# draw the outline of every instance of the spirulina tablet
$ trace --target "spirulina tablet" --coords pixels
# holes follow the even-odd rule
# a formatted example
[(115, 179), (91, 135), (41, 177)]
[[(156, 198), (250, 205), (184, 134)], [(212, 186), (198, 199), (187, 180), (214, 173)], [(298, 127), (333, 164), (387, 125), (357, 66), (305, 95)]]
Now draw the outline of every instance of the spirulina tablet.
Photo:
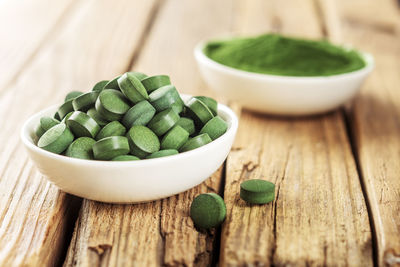
[(189, 134), (190, 135), (194, 134), (195, 132), (195, 125), (193, 120), (189, 118), (183, 117), (181, 117), (176, 124), (180, 126), (186, 130)]
[(151, 154), (150, 155), (146, 157), (146, 159), (150, 159), (164, 157), (178, 154), (179, 152), (177, 150), (173, 149), (167, 149), (163, 150), (160, 150)]
[(141, 81), (149, 76), (141, 72), (132, 71), (134, 72), (127, 72), (134, 76)]
[(110, 160), (112, 161), (130, 161), (141, 160), (137, 157), (132, 155), (122, 155), (115, 157)]
[(136, 76), (131, 73), (124, 73), (118, 80), (119, 87), (122, 92), (131, 102), (135, 104), (143, 100), (145, 100), (149, 98), (149, 97), (145, 88), (141, 82)]
[(35, 130), (35, 133), (37, 137), (41, 137), (44, 133), (52, 127), (60, 123), (61, 122), (53, 118), (45, 116), (40, 119), (40, 121)]
[(217, 114), (217, 112), (218, 104), (216, 100), (212, 98), (204, 96), (195, 96), (195, 98), (200, 100), (205, 104), (206, 104), (208, 108), (212, 111), (213, 115), (216, 116)]
[(40, 124), (41, 123), (37, 124), (34, 130), (36, 137), (39, 138), (45, 133), (45, 131), (41, 126)]
[(126, 137), (122, 136), (110, 136), (112, 137), (107, 137), (96, 142), (93, 146), (93, 150), (94, 158), (98, 160), (110, 160), (116, 157), (121, 155), (125, 155), (129, 153), (129, 145), (128, 140)]
[(64, 102), (68, 101), (77, 97), (83, 94), (83, 92), (77, 91), (72, 91), (68, 93), (65, 97)]
[(245, 201), (252, 204), (265, 204), (273, 201), (275, 196), (275, 185), (272, 183), (265, 180), (257, 179), (251, 179), (253, 180), (248, 180), (241, 183), (240, 188), (240, 197)]
[[(118, 83), (118, 79), (122, 76), (120, 75), (116, 77), (109, 81), (104, 85), (103, 89), (109, 89), (120, 90)], [(100, 91), (102, 91), (101, 89)]]
[(214, 117), (213, 113), (211, 111), (207, 106), (207, 105), (200, 100), (196, 98), (191, 98), (187, 104), (187, 108), (186, 111), (188, 115), (192, 118), (197, 126), (201, 126), (201, 127)]
[(189, 133), (179, 125), (175, 125), (172, 129), (167, 132), (162, 139), (161, 144), (161, 149), (173, 149), (177, 150), (182, 146), (185, 144), (189, 137)]
[(90, 116), (93, 119), (102, 127), (109, 123), (109, 121), (108, 121), (102, 117), (101, 116), (97, 111), (95, 108), (92, 108), (88, 110), (86, 114)]
[(211, 142), (212, 141), (208, 134), (204, 133), (189, 139), (179, 150), (180, 152), (184, 152), (192, 150), (198, 148)]
[(224, 134), (227, 130), (228, 126), (227, 124), (221, 117), (217, 116), (207, 122), (203, 127), (200, 132), (200, 134), (207, 133), (213, 141), (219, 137)]
[(173, 108), (176, 113), (178, 114), (182, 111), (183, 107), (183, 102), (180, 97), (179, 94), (176, 89), (173, 85), (166, 85), (153, 91), (149, 96), (149, 102), (154, 106), (157, 111), (162, 111), (169, 108)]
[(163, 111), (155, 115), (152, 119), (148, 124), (148, 126), (157, 136), (161, 136), (174, 126), (179, 119), (179, 115), (171, 108), (168, 109)]
[(129, 110), (130, 106), (128, 101), (122, 93), (116, 90), (109, 89), (105, 89), (101, 91), (98, 97), (95, 105), (96, 109), (100, 116), (104, 118), (109, 121), (120, 120), (125, 113)]
[(157, 89), (166, 85), (170, 85), (171, 84), (169, 76), (165, 75), (157, 75), (155, 76), (151, 76), (146, 78), (142, 80), (141, 81), (143, 85), (146, 89), (148, 93), (150, 93)]
[(130, 146), (130, 153), (140, 158), (144, 158), (150, 154), (155, 152), (160, 149), (160, 144), (159, 140), (157, 136), (153, 131), (146, 127), (141, 125), (135, 125), (128, 131), (127, 136)]
[(114, 136), (124, 136), (126, 132), (126, 128), (118, 121), (114, 121), (110, 122), (101, 129), (96, 136), (96, 140), (100, 140), (107, 137)]
[(93, 91), (86, 93), (74, 98), (72, 104), (75, 111), (81, 111), (85, 112), (94, 106), (95, 103), (99, 94), (99, 92)]
[(128, 128), (132, 127), (134, 125), (145, 125), (153, 118), (156, 111), (154, 107), (146, 100), (143, 100), (135, 105), (127, 111), (122, 120), (122, 123)]
[(74, 112), (75, 111), (72, 111), (70, 112), (66, 115), (65, 116), (61, 121), (62, 123), (66, 123), (66, 119), (67, 121), (68, 119)]
[(42, 128), (46, 131), (52, 127), (60, 123), (61, 122), (53, 118), (45, 116), (40, 119), (40, 124)]
[(72, 142), (68, 147), (65, 153), (66, 156), (71, 157), (83, 159), (93, 159), (93, 152), (92, 148), (93, 146), (96, 142), (93, 138), (87, 137), (80, 137)]
[(66, 121), (66, 123), (71, 130), (74, 134), (75, 136), (80, 137), (89, 137), (94, 138), (100, 130), (100, 127), (95, 120), (85, 113), (80, 111), (75, 111)]
[(74, 140), (74, 136), (72, 133), (64, 123), (59, 124), (52, 127), (41, 136), (38, 142), (38, 147), (42, 148), (48, 151), (58, 154), (62, 153), (73, 141)]
[(57, 112), (59, 119), (60, 120), (61, 120), (70, 112), (74, 111), (74, 109), (72, 103), (73, 99), (70, 99), (62, 104), (59, 108)]
[(103, 80), (101, 81), (96, 83), (92, 89), (92, 91), (95, 91), (100, 92), (104, 89), (105, 85), (110, 81), (107, 80)]
[(226, 214), (226, 207), (223, 199), (218, 195), (214, 193), (208, 193), (204, 194), (199, 194), (193, 201), (190, 208), (190, 216), (194, 222), (195, 226), (204, 229), (208, 229), (213, 228), (218, 226), (225, 220)]

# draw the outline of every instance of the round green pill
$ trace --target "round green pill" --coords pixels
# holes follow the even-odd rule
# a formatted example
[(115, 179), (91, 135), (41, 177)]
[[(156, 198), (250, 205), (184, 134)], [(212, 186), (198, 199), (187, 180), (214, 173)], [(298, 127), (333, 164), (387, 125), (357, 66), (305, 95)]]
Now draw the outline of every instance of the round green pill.
[(97, 82), (92, 89), (92, 91), (95, 91), (100, 92), (104, 89), (105, 85), (110, 81), (107, 80), (102, 80), (104, 81)]
[(129, 153), (129, 145), (128, 140), (126, 137), (122, 136), (112, 136), (100, 140), (96, 142), (93, 146), (93, 150), (94, 158), (98, 160), (110, 160), (116, 157), (121, 155), (125, 155)]
[(83, 92), (77, 91), (72, 91), (70, 92), (66, 95), (66, 96), (64, 100), (64, 102), (71, 100), (83, 94)]
[(129, 73), (137, 78), (137, 79), (142, 80), (148, 77), (149, 76), (141, 72), (132, 71), (134, 72), (127, 72)]
[(257, 179), (251, 179), (253, 180), (248, 180), (241, 183), (240, 188), (240, 197), (245, 201), (252, 204), (265, 204), (273, 201), (275, 196), (275, 185), (272, 183), (265, 180)]
[(86, 93), (79, 96), (73, 99), (72, 104), (75, 111), (81, 111), (85, 112), (89, 110), (90, 108), (94, 107), (96, 101), (99, 94), (100, 93), (96, 91), (92, 91), (87, 93)]
[(150, 159), (164, 157), (178, 154), (179, 152), (177, 150), (173, 149), (168, 149), (164, 150), (160, 150), (151, 154), (150, 155), (146, 157), (146, 159)]
[(180, 96), (175, 87), (176, 86), (170, 85), (166, 85), (153, 91), (149, 96), (149, 102), (154, 106), (157, 111), (162, 111), (171, 108), (178, 114), (183, 111), (183, 102), (180, 97)]
[(66, 123), (66, 120), (75, 112), (73, 111), (70, 112), (66, 115), (65, 116), (61, 121), (62, 123)]
[(189, 116), (193, 119), (196, 125), (201, 127), (214, 117), (214, 116), (210, 109), (200, 100), (196, 98), (191, 98), (187, 104), (187, 108), (186, 111)]
[(88, 110), (86, 114), (88, 115), (98, 123), (98, 125), (102, 127), (109, 123), (109, 121), (108, 121), (102, 117), (101, 116), (97, 111), (95, 108), (92, 108)]
[(150, 93), (159, 88), (171, 84), (169, 76), (165, 75), (157, 75), (155, 76), (151, 76), (146, 78), (142, 80), (141, 81), (143, 85), (146, 89), (148, 93)]
[(39, 123), (35, 129), (35, 133), (37, 137), (41, 137), (44, 133), (52, 127), (60, 123), (58, 120), (47, 116), (41, 118)]
[(144, 158), (150, 154), (155, 152), (160, 149), (160, 143), (158, 138), (156, 134), (148, 128), (144, 126), (139, 125), (135, 125), (128, 131), (127, 136), (130, 146), (130, 153), (140, 158)]
[(66, 121), (66, 123), (75, 136), (80, 137), (90, 137), (94, 138), (100, 130), (100, 127), (94, 119), (93, 119), (88, 115), (87, 114), (80, 111), (75, 111)]
[(109, 89), (105, 89), (101, 91), (98, 97), (95, 105), (96, 109), (100, 116), (107, 120), (111, 121), (120, 120), (125, 113), (129, 110), (130, 106), (128, 101), (122, 93), (116, 90)]
[(122, 92), (131, 102), (135, 104), (143, 100), (145, 100), (149, 98), (149, 97), (145, 88), (141, 82), (136, 76), (131, 73), (127, 73), (123, 74), (118, 80), (119, 87)]
[(62, 153), (73, 141), (74, 137), (72, 133), (64, 123), (59, 124), (52, 127), (41, 136), (38, 142), (38, 147), (42, 148), (48, 151), (58, 154)]
[(205, 104), (206, 104), (209, 109), (210, 109), (214, 116), (218, 115), (217, 114), (217, 112), (218, 104), (216, 100), (212, 98), (204, 96), (195, 96), (195, 98), (200, 100), (201, 101)]
[(214, 140), (216, 139), (225, 133), (227, 131), (228, 125), (220, 116), (216, 116), (207, 122), (203, 127), (200, 132), (200, 134), (207, 133), (213, 141)]
[(198, 148), (211, 142), (212, 141), (208, 134), (204, 133), (206, 134), (201, 134), (192, 138), (189, 139), (179, 150), (180, 152), (184, 152), (192, 150)]
[(118, 79), (122, 76), (120, 75), (116, 77), (109, 81), (104, 85), (103, 89), (109, 89), (120, 90), (118, 83)]
[(174, 126), (179, 119), (179, 115), (171, 108), (168, 109), (163, 111), (155, 115), (148, 124), (148, 126), (157, 136), (161, 136)]
[(57, 112), (59, 120), (61, 120), (70, 112), (74, 111), (73, 104), (72, 106), (73, 99), (70, 99), (62, 104), (59, 108)]
[(68, 147), (65, 154), (66, 156), (71, 157), (83, 159), (93, 159), (93, 152), (92, 148), (93, 146), (96, 142), (95, 140), (89, 137), (80, 137), (73, 141)]
[(60, 123), (61, 122), (53, 118), (49, 117), (42, 117), (40, 120), (40, 124), (42, 128), (46, 131), (53, 127), (54, 126)]
[(186, 130), (189, 134), (189, 135), (193, 135), (195, 132), (195, 125), (193, 120), (189, 118), (183, 117), (181, 117), (177, 122), (176, 124), (180, 126)]
[(175, 125), (172, 129), (167, 132), (162, 139), (161, 144), (161, 149), (173, 149), (177, 150), (182, 146), (185, 144), (189, 137), (189, 133), (179, 125)]
[(36, 137), (39, 138), (45, 133), (45, 131), (41, 126), (40, 124), (41, 123), (37, 124), (34, 130)]
[(214, 193), (208, 193), (204, 194), (199, 194), (193, 201), (190, 208), (190, 216), (194, 222), (195, 226), (204, 229), (208, 229), (216, 227), (220, 225), (225, 220), (226, 214), (226, 207), (223, 199), (218, 195)]
[(141, 160), (137, 157), (132, 155), (122, 155), (115, 157), (110, 160), (112, 161), (128, 161)]
[(146, 100), (143, 100), (135, 105), (127, 111), (122, 120), (122, 123), (128, 128), (129, 128), (135, 125), (145, 125), (153, 118), (156, 111), (154, 107)]
[(101, 129), (96, 136), (96, 140), (100, 140), (107, 137), (114, 136), (124, 136), (126, 132), (126, 128), (118, 121), (114, 121), (110, 122)]

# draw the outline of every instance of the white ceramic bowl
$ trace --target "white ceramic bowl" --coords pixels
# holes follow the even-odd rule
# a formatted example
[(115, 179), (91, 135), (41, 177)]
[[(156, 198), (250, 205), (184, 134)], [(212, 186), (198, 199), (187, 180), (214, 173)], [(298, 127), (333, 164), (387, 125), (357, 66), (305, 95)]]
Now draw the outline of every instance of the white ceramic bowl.
[(229, 67), (212, 60), (203, 53), (203, 49), (206, 43), (201, 41), (194, 49), (194, 55), (198, 64), (201, 73), (204, 79), (210, 87), (226, 98), (239, 103), (245, 108), (259, 112), (281, 115), (307, 115), (326, 112), (336, 108), (348, 101), (356, 94), (364, 80), (372, 70), (374, 65), (374, 61), (371, 55), (363, 53), (362, 55), (367, 64), (364, 68), (353, 72), (324, 77), (303, 77), (283, 76), (262, 74), (244, 71)]
[[(187, 190), (199, 184), (205, 180), (219, 168), (226, 158), (230, 150), (235, 137), (238, 126), (238, 118), (231, 109), (224, 105), (218, 104), (218, 113), (228, 124), (228, 129), (225, 134), (208, 144), (197, 149), (167, 157), (137, 161), (130, 161), (114, 162), (77, 159), (55, 154), (39, 148), (34, 144), (34, 128), (44, 115), (52, 116), (59, 106), (54, 106), (37, 113), (28, 119), (24, 124), (21, 131), (21, 138), (31, 158), (39, 170), (49, 180), (65, 192), (85, 198), (104, 202), (125, 203), (145, 202), (170, 196)], [(182, 95), (183, 100), (187, 100), (190, 96)]]

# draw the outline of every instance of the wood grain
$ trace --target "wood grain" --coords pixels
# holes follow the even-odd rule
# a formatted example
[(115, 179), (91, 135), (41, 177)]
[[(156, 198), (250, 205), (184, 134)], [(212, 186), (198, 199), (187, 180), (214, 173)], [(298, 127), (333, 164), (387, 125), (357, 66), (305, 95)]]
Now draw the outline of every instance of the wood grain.
[[(135, 205), (108, 205), (84, 200), (83, 211), (80, 217), (74, 235), (72, 248), (65, 266), (75, 265), (84, 266), (102, 265), (113, 266), (209, 266), (213, 261), (213, 253), (215, 249), (216, 231), (206, 232), (198, 232), (194, 227), (189, 215), (189, 207), (194, 197), (202, 192), (221, 192), (222, 168), (202, 184), (184, 193), (163, 200), (145, 204)], [(228, 32), (231, 24), (230, 14), (225, 12), (226, 8), (230, 8), (230, 1), (223, 1), (220, 6), (215, 6), (213, 1), (185, 1), (174, 0), (163, 2), (141, 52), (135, 59), (132, 69), (152, 75), (161, 74), (168, 74), (179, 91), (194, 94), (209, 94), (198, 75), (192, 54), (193, 47), (200, 40), (210, 35)], [(109, 250), (104, 257), (103, 250), (96, 249), (95, 254), (92, 247), (100, 248), (104, 243)], [(207, 21), (203, 20), (206, 9), (210, 15)], [(104, 218), (105, 223), (97, 223)], [(103, 240), (107, 235), (107, 241)]]
[[(226, 266), (345, 266), (369, 266), (373, 265), (371, 234), (366, 206), (364, 200), (343, 117), (340, 111), (310, 118), (287, 119), (264, 116), (244, 111), (241, 116), (238, 134), (235, 145), (228, 158), (226, 168), (225, 200), (227, 205), (227, 218), (222, 230), (220, 266)], [(322, 36), (323, 30), (318, 11), (313, 1), (260, 1), (260, 6), (254, 5), (254, 1), (243, 2), (246, 25), (238, 24), (239, 30), (246, 31), (248, 27), (252, 29), (257, 28), (261, 31), (274, 30), (285, 33), (315, 37)], [(245, 204), (238, 196), (240, 182), (249, 179), (268, 179), (276, 184), (276, 197), (274, 202), (267, 205), (258, 206)], [(270, 20), (256, 14), (264, 14), (264, 10), (270, 15)]]
[(356, 1), (351, 5), (346, 1), (340, 1), (340, 13), (336, 18), (342, 25), (343, 40), (363, 50), (371, 53), (375, 58), (376, 68), (366, 83), (361, 92), (354, 102), (353, 108), (349, 113), (357, 157), (362, 174), (362, 178), (375, 229), (377, 262), (379, 266), (400, 266), (400, 165), (399, 161), (400, 151), (400, 94), (398, 88), (400, 81), (399, 73), (400, 63), (400, 37), (399, 33), (400, 19), (400, 11), (395, 1)]
[[(66, 24), (59, 28), (57, 33), (43, 45), (27, 67), (22, 70), (18, 78), (0, 98), (0, 140), (2, 144), (0, 148), (0, 266), (18, 266), (22, 265), (43, 266), (53, 266), (60, 263), (61, 257), (65, 250), (64, 246), (66, 230), (73, 225), (71, 214), (78, 212), (73, 198), (61, 192), (43, 178), (28, 159), (19, 139), (19, 130), (25, 119), (38, 110), (61, 101), (69, 90), (90, 90), (95, 81), (113, 76), (126, 69), (147, 24), (147, 18), (154, 6), (154, 0), (137, 3), (127, 0), (116, 3), (109, 1), (82, 1), (76, 4), (70, 14)], [(98, 28), (103, 30), (98, 35)]]
[(27, 64), (34, 54), (47, 39), (52, 32), (56, 31), (56, 29), (62, 22), (62, 18), (65, 17), (74, 2), (66, 0), (55, 1), (49, 0), (23, 0), (15, 1), (7, 0), (0, 2), (0, 34), (2, 37), (0, 44), (0, 72), (2, 73), (0, 81), (0, 93), (8, 88), (7, 87), (23, 68), (24, 64)]

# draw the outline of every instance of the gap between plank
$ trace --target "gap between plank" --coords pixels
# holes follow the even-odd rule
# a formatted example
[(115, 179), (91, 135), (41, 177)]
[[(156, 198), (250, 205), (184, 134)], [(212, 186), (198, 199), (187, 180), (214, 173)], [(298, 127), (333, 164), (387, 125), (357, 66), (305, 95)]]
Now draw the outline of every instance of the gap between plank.
[[(222, 225), (220, 225), (216, 231), (214, 240), (213, 241), (213, 249), (211, 253), (211, 260), (210, 265), (213, 266), (218, 266), (219, 259), (220, 255), (221, 244), (222, 232)], [(221, 174), (221, 181), (220, 186), (217, 193), (224, 199), (224, 190), (226, 182), (226, 176), (227, 162), (228, 158), (224, 161), (223, 166), (223, 168)]]
[(53, 39), (53, 36), (59, 31), (55, 30), (59, 28), (65, 23), (69, 20), (66, 19), (78, 6), (77, 1), (71, 1), (62, 13), (56, 20), (52, 27), (45, 33), (43, 38), (32, 52), (25, 60), (25, 61), (21, 63), (21, 68), (17, 71), (11, 77), (5, 84), (4, 88), (0, 88), (0, 98), (7, 92), (12, 88), (12, 84), (21, 74), (33, 61), (35, 57), (45, 44), (49, 40)]
[(69, 204), (70, 215), (65, 218), (67, 219), (64, 240), (61, 250), (61, 254), (56, 264), (56, 266), (62, 266), (65, 261), (67, 254), (72, 238), (76, 223), (79, 217), (80, 211), (82, 207), (82, 203), (83, 199), (72, 195), (70, 195), (68, 193), (67, 197), (71, 198), (71, 202)]
[(355, 162), (356, 168), (360, 182), (361, 189), (363, 194), (367, 209), (369, 222), (371, 231), (372, 242), (373, 262), (374, 266), (379, 266), (378, 261), (378, 249), (377, 234), (370, 204), (370, 199), (369, 201), (368, 195), (366, 191), (366, 186), (364, 180), (357, 151), (357, 144), (354, 131), (351, 125), (354, 125), (354, 115), (352, 110), (348, 111), (347, 112), (345, 108), (341, 108), (341, 112), (345, 123), (345, 128), (349, 141), (351, 149), (351, 152)]
[[(370, 201), (367, 194), (363, 176), (357, 151), (357, 145), (356, 140), (352, 126), (354, 116), (352, 110), (348, 111), (343, 107), (341, 109), (342, 116), (344, 123), (347, 137), (350, 145), (351, 151), (355, 164), (364, 200), (367, 210), (371, 233), (372, 241), (372, 252), (373, 262), (374, 266), (378, 266), (378, 249), (377, 234), (370, 204)], [(321, 29), (325, 37), (330, 38), (328, 20), (325, 14), (324, 9), (326, 12), (326, 6), (322, 2), (326, 0), (313, 0), (313, 1), (319, 21), (320, 21)], [(336, 14), (336, 20), (340, 19), (338, 13), (337, 15), (337, 10), (333, 10)]]

